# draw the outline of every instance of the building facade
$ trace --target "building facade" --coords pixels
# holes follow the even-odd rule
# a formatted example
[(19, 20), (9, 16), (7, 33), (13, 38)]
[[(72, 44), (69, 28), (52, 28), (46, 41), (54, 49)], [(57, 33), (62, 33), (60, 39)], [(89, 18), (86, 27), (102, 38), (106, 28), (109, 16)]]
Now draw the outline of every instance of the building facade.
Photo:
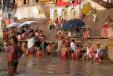
[[(44, 9), (46, 9), (44, 5), (46, 4), (46, 6), (49, 2), (53, 1), (54, 3), (54, 0), (0, 0), (0, 4), (4, 3), (3, 4), (4, 6), (3, 12), (4, 10), (4, 17), (6, 18), (10, 18), (13, 17), (11, 18), (15, 17), (13, 16), (15, 13), (15, 12), (19, 11), (17, 12), (26, 11), (28, 12), (28, 10), (32, 12), (35, 12), (35, 15), (36, 13), (36, 11), (33, 11), (37, 8), (38, 8), (39, 12), (38, 10), (37, 13), (39, 13), (40, 10), (40, 14), (41, 13), (46, 13), (46, 10)], [(33, 10), (29, 8), (33, 7)], [(35, 5), (36, 7), (34, 7)], [(30, 15), (30, 12), (29, 13)]]
[(40, 4), (44, 4), (50, 1), (55, 1), (53, 0), (15, 0), (15, 2), (17, 5), (17, 7), (28, 5), (34, 5), (38, 3)]

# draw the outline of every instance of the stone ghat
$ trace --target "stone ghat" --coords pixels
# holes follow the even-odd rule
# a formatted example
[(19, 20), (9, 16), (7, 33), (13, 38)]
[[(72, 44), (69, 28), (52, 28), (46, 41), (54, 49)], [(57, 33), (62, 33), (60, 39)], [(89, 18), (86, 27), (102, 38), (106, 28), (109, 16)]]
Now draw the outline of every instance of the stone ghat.
[(93, 39), (95, 38), (90, 39), (84, 43), (83, 42), (84, 47), (89, 43), (91, 43), (93, 47), (94, 51), (96, 49), (96, 45), (99, 44), (101, 44), (101, 47), (104, 48), (107, 46), (108, 50), (107, 51), (107, 55), (109, 55), (104, 58), (107, 59), (111, 59), (109, 60), (113, 61), (113, 37), (106, 39), (99, 38), (97, 39), (98, 38)]
[[(101, 44), (101, 47), (104, 48), (108, 47), (107, 53), (108, 54), (104, 56), (104, 60), (109, 60), (113, 61), (113, 50), (112, 52), (109, 48), (110, 45), (108, 45), (109, 39), (105, 38), (91, 38), (86, 41), (83, 42), (76, 38), (74, 38), (76, 43), (76, 44), (81, 45), (82, 48), (86, 48), (87, 44), (90, 43), (92, 44), (93, 50), (94, 51), (96, 51), (97, 45), (97, 44)], [(113, 46), (112, 47), (113, 49)]]
[(110, 37), (108, 40), (108, 55), (111, 61), (112, 60), (113, 62), (113, 37)]
[(93, 49), (96, 49), (97, 44), (101, 44), (101, 47), (104, 48), (106, 46), (108, 46), (108, 39), (98, 38), (91, 38), (89, 39), (83, 43), (85, 47), (88, 43), (91, 43), (93, 47)]

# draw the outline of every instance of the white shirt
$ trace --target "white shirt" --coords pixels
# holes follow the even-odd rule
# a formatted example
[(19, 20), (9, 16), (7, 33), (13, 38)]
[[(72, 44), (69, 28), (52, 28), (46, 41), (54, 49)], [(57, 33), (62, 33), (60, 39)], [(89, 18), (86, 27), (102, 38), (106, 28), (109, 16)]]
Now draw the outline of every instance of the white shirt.
[(28, 43), (27, 47), (30, 48), (33, 46), (34, 46), (35, 42), (35, 38), (33, 37), (28, 39)]
[(100, 48), (97, 49), (97, 54), (99, 54), (102, 49)]
[(96, 56), (97, 57), (99, 57), (99, 54), (101, 50), (101, 48), (99, 48), (95, 51), (97, 51)]
[(74, 42), (71, 42), (70, 45), (71, 50), (75, 50), (76, 47)]

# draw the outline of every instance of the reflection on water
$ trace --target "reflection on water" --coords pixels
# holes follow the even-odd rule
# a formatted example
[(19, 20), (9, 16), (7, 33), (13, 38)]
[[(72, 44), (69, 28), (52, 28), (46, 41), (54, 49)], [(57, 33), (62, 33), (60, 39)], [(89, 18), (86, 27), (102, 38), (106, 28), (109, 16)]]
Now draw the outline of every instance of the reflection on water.
[[(112, 76), (113, 74), (113, 64), (109, 62), (98, 64), (96, 64), (88, 62), (77, 61), (68, 59), (66, 60), (61, 60), (61, 59), (57, 57), (41, 58), (37, 60), (35, 57), (30, 58), (22, 57), (20, 60), (18, 68), (18, 74), (15, 76)], [(0, 71), (0, 76), (4, 75), (2, 74), (6, 75), (7, 74), (7, 70), (4, 71), (5, 70)], [(0, 63), (0, 65), (3, 64), (3, 59), (5, 58), (2, 58), (2, 63)], [(3, 69), (3, 68), (4, 67), (0, 67), (0, 69)]]

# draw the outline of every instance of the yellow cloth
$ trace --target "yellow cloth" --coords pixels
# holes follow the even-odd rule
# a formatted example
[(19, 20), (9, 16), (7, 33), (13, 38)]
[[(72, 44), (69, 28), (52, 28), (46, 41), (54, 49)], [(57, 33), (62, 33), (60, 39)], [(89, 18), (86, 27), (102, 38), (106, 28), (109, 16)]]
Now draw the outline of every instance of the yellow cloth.
[(92, 8), (90, 3), (85, 3), (81, 9), (81, 12), (86, 15), (89, 14)]

